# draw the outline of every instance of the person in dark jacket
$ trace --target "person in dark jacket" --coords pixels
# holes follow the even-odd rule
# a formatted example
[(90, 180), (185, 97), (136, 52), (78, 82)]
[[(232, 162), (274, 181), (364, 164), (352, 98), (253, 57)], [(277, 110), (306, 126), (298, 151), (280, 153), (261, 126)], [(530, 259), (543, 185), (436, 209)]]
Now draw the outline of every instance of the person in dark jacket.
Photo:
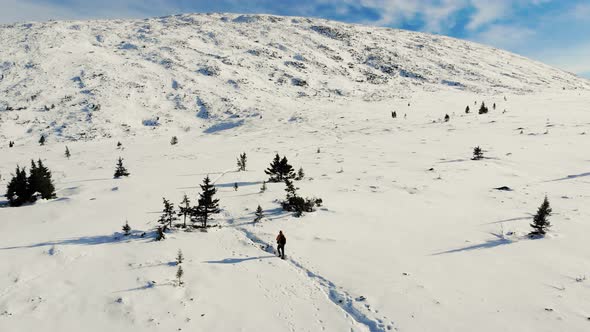
[(276, 239), (278, 246), (277, 251), (278, 249), (278, 255), (283, 259), (285, 258), (284, 249), (286, 242), (286, 238), (283, 233), (284, 232), (280, 231)]

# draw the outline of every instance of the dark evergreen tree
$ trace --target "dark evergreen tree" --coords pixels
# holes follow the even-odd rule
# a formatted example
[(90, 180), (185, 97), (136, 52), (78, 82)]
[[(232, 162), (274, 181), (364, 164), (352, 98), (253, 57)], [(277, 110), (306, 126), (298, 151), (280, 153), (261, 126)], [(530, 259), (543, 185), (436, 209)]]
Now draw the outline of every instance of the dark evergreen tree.
[(237, 182), (235, 182), (233, 188), (234, 186), (234, 191), (237, 191), (239, 187)]
[(183, 199), (179, 205), (179, 211), (178, 215), (183, 217), (183, 228), (187, 227), (186, 221), (188, 216), (190, 217), (192, 213), (192, 208), (190, 205), (190, 200), (186, 194), (184, 194)]
[(178, 143), (178, 139), (177, 136), (173, 136), (171, 139), (170, 144), (172, 145), (176, 145)]
[(13, 141), (9, 141), (9, 148), (12, 148), (14, 146), (14, 142)]
[(256, 223), (260, 221), (264, 216), (263, 211), (260, 205), (258, 205), (257, 209), (256, 209), (254, 222)]
[(119, 178), (123, 176), (129, 176), (130, 174), (124, 166), (123, 163), (123, 159), (120, 157), (119, 156), (116, 169), (114, 174), (114, 178)]
[(288, 200), (293, 197), (297, 197), (297, 190), (300, 188), (296, 188), (293, 183), (290, 179), (285, 179), (285, 181), (284, 181), (286, 186), (285, 190), (287, 193), (286, 197), (287, 199)]
[(444, 121), (447, 122), (450, 120), (450, 116), (447, 114), (445, 114)]
[(40, 136), (39, 143), (42, 147), (45, 143), (46, 139), (44, 135), (43, 134)]
[(116, 145), (118, 149), (122, 148), (122, 144), (119, 140)]
[(479, 114), (484, 114), (488, 113), (489, 110), (488, 109), (484, 102), (482, 102), (482, 103), (479, 110)]
[(496, 108), (496, 104), (494, 102), (493, 106), (493, 110), (497, 109)]
[(28, 185), (27, 177), (25, 168), (20, 169), (17, 165), (16, 171), (12, 178), (7, 186), (7, 191), (6, 196), (9, 202), (9, 206), (20, 206), (25, 203), (29, 202), (31, 200)]
[(184, 274), (184, 272), (181, 265), (179, 265), (176, 273), (177, 283), (178, 281), (178, 286), (181, 286), (183, 283), (182, 278)]
[(238, 171), (245, 171), (246, 169), (247, 157), (245, 152), (241, 154), (240, 154), (238, 159), (237, 160)]
[(66, 158), (67, 158), (69, 159), (71, 155), (70, 151), (68, 147), (69, 146), (66, 146), (65, 153)]
[(529, 225), (534, 229), (530, 234), (532, 236), (545, 236), (546, 232), (551, 225), (547, 218), (551, 215), (552, 211), (547, 196), (545, 196), (544, 200), (538, 210), (533, 219), (533, 223)]
[(123, 225), (122, 229), (125, 233), (123, 234), (126, 236), (130, 235), (131, 227), (129, 225), (127, 219), (126, 222), (124, 226)]
[(319, 147), (318, 146), (317, 151), (318, 154), (322, 152), (321, 151)]
[(262, 185), (260, 189), (261, 194), (262, 193), (265, 192), (267, 188), (266, 183), (266, 181), (263, 181)]
[(281, 160), (279, 154), (277, 153), (274, 158), (269, 168), (265, 170), (265, 173), (270, 176), (269, 182), (278, 182), (282, 181), (282, 176), (280, 172), (280, 164)]
[(466, 115), (467, 114), (470, 113), (470, 108), (468, 104), (465, 110)]
[(482, 149), (478, 146), (474, 148), (473, 152), (473, 156), (472, 160), (478, 160), (483, 159), (484, 156), (483, 153)]
[(179, 265), (183, 263), (184, 259), (184, 257), (182, 252), (179, 248), (177, 255), (176, 260), (177, 265)]
[(194, 210), (194, 214), (197, 220), (201, 222), (203, 228), (206, 228), (208, 220), (210, 219), (212, 214), (216, 214), (220, 212), (218, 206), (219, 200), (214, 198), (214, 196), (217, 191), (215, 187), (211, 182), (208, 175), (204, 180), (202, 185), (200, 185), (202, 191), (199, 195), (198, 204)]
[(55, 188), (53, 184), (50, 170), (46, 167), (42, 163), (41, 159), (39, 159), (35, 168), (35, 162), (31, 160), (32, 166), (29, 179), (29, 186), (32, 194), (39, 193), (42, 199), (50, 199), (55, 198)]
[(297, 173), (297, 177), (296, 175), (295, 180), (303, 180), (305, 176), (305, 175), (304, 171), (302, 167), (300, 167)]
[(41, 185), (41, 174), (34, 160), (31, 160), (31, 166), (28, 179), (27, 179), (28, 197), (30, 197), (30, 201), (35, 201), (37, 197), (38, 191)]
[(164, 207), (162, 211), (163, 213), (160, 218), (159, 221), (161, 224), (165, 225), (165, 230), (167, 227), (172, 228), (172, 222), (177, 219), (174, 209), (174, 204), (169, 201), (163, 197), (163, 201)]
[(394, 110), (391, 114), (392, 118), (396, 118), (397, 116), (396, 110), (395, 112)]
[(282, 175), (281, 179), (291, 179), (295, 178), (295, 173), (293, 168), (288, 162), (287, 158), (283, 157), (280, 162), (280, 165), (279, 170), (281, 175)]

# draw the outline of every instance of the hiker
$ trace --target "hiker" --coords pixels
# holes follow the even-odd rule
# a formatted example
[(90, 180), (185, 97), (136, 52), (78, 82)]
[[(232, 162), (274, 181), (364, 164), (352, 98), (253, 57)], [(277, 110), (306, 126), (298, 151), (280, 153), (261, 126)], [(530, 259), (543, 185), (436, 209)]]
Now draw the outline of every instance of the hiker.
[(283, 260), (285, 258), (284, 251), (284, 247), (286, 243), (286, 238), (281, 230), (278, 235), (276, 239), (277, 240), (278, 248), (277, 247), (279, 258), (280, 256)]

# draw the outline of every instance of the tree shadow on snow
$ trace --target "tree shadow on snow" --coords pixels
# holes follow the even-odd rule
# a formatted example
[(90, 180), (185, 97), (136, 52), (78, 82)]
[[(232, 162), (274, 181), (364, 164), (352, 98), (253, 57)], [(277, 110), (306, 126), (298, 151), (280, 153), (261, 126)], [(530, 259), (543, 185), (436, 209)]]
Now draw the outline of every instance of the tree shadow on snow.
[(492, 235), (497, 238), (482, 243), (461, 248), (454, 249), (440, 252), (432, 254), (433, 256), (460, 252), (481, 249), (489, 249), (504, 245), (513, 243), (513, 241), (505, 238), (500, 234), (490, 233)]
[[(237, 182), (237, 183), (239, 187), (246, 186), (258, 185), (262, 183), (261, 181), (257, 181), (253, 182)], [(216, 187), (224, 188), (231, 187), (233, 188), (236, 182), (230, 182), (232, 183), (227, 183), (215, 184)]]
[(153, 237), (147, 234), (142, 238), (139, 234), (144, 232), (137, 231), (128, 236), (124, 236), (122, 233), (117, 233), (109, 235), (89, 236), (43, 242), (34, 244), (18, 246), (5, 247), (1, 247), (0, 250), (7, 250), (31, 248), (66, 245), (82, 245), (89, 246), (106, 244), (123, 243), (140, 240), (149, 240)]
[(226, 258), (222, 260), (214, 261), (204, 261), (204, 263), (213, 264), (234, 264), (241, 263), (246, 261), (262, 259), (271, 258), (277, 257), (273, 255), (268, 255), (266, 256), (249, 257), (245, 258)]
[(519, 217), (505, 219), (491, 222), (485, 223), (483, 224), (496, 224), (500, 223), (513, 221), (528, 220), (533, 218), (534, 216), (533, 214), (529, 213), (528, 212), (529, 216)]
[(590, 172), (584, 172), (586, 173), (582, 173), (573, 175), (567, 175), (566, 177), (550, 180), (544, 182), (547, 182), (561, 181), (573, 179), (577, 178), (590, 176)]

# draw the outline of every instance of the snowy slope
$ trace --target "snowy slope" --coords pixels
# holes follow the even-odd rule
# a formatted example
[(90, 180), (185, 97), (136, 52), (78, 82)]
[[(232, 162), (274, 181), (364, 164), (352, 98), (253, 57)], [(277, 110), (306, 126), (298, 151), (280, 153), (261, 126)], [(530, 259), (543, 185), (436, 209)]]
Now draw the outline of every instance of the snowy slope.
[[(26, 165), (31, 158), (42, 157), (53, 172), (59, 199), (16, 208), (0, 208), (0, 331), (44, 330), (49, 331), (153, 331), (190, 330), (241, 331), (264, 330), (291, 331), (487, 331), (586, 331), (590, 323), (590, 260), (587, 237), (590, 230), (587, 147), (590, 118), (587, 107), (588, 93), (560, 93), (486, 98), (489, 103), (497, 102), (497, 110), (485, 115), (454, 113), (481, 97), (470, 93), (418, 93), (408, 100), (347, 104), (314, 105), (314, 121), (286, 121), (266, 130), (242, 128), (212, 135), (200, 132), (178, 133), (179, 144), (171, 147), (168, 136), (139, 136), (122, 139), (124, 150), (115, 149), (116, 139), (68, 143), (73, 158), (63, 157), (64, 144), (1, 146), (0, 153), (1, 192), (16, 164)], [(204, 233), (173, 232), (163, 243), (150, 238), (159, 216), (162, 195), (177, 204), (186, 192), (195, 202), (201, 180), (208, 173), (216, 182), (223, 211), (214, 221), (224, 227)], [(276, 151), (286, 154), (295, 167), (303, 166), (308, 178), (296, 183), (302, 194), (323, 197), (326, 206), (299, 219), (281, 211), (276, 201), (284, 196), (284, 184), (269, 184), (266, 193), (259, 193), (261, 182), (267, 178), (263, 172)], [(546, 193), (553, 207), (552, 230), (545, 239), (531, 240), (526, 237), (532, 216)], [(287, 234), (287, 261), (280, 261), (268, 248), (280, 228)], [(185, 286), (173, 287), (176, 250), (185, 252)], [(117, 156), (123, 156), (132, 176), (119, 180), (111, 179)], [(248, 172), (235, 172), (235, 157), (244, 150), (249, 155)], [(122, 241), (120, 228), (127, 219), (137, 235)], [(267, 217), (257, 225), (252, 224), (254, 208), (260, 203)], [(480, 161), (469, 160), (473, 146), (481, 145), (487, 157)], [(492, 189), (505, 185), (514, 189), (508, 193)], [(400, 117), (391, 120), (390, 108), (397, 109)], [(445, 123), (440, 120), (447, 110), (452, 119)], [(145, 230), (147, 238), (137, 236)]]
[(216, 131), (246, 125), (263, 115), (275, 120), (303, 107), (309, 102), (372, 101), (405, 98), (418, 91), (463, 90), (481, 93), (525, 93), (559, 89), (589, 89), (590, 83), (573, 75), (504, 51), (452, 38), (400, 30), (352, 25), (316, 19), (252, 15), (212, 14), (208, 15), (183, 15), (141, 20), (31, 23), (0, 26), (0, 126), (0, 138), (29, 139), (44, 134), (51, 140), (88, 139), (149, 132), (156, 126), (175, 129)]

